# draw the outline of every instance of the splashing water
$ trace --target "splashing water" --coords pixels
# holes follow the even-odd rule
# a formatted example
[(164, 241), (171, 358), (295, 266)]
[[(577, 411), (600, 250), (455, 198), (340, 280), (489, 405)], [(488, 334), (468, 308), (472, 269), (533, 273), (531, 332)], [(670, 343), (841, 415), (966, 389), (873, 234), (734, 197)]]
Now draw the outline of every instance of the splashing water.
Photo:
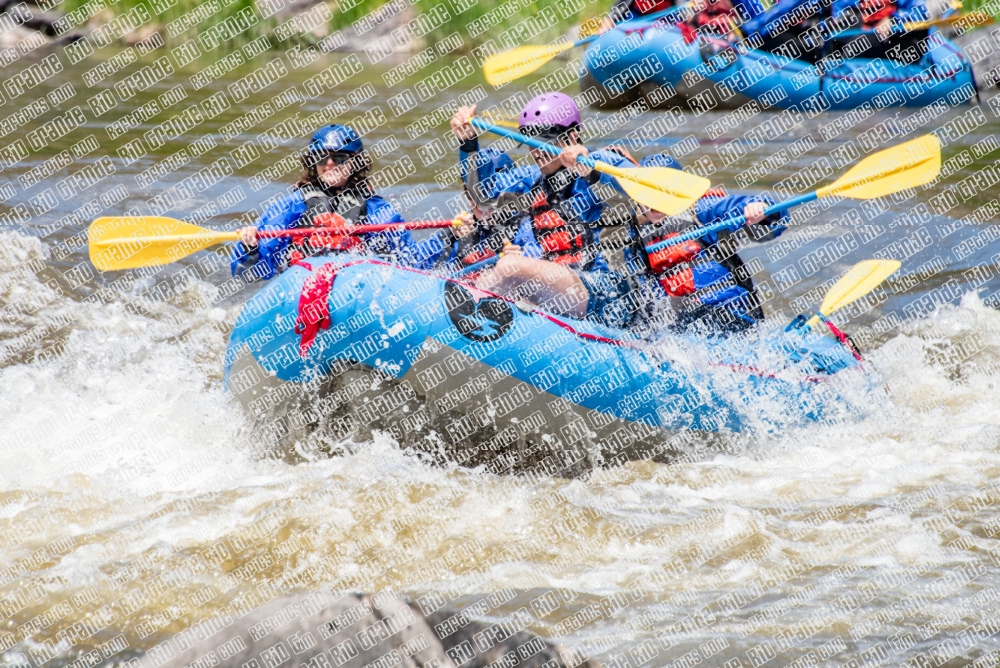
[[(249, 427), (220, 383), (227, 311), (211, 304), (214, 286), (197, 280), (166, 302), (153, 303), (133, 290), (108, 303), (81, 300), (16, 269), (47, 252), (36, 239), (7, 233), (4, 298), (12, 304), (45, 303), (47, 307), (3, 333), (7, 354), (30, 336), (36, 341), (0, 370), (0, 406), (8, 418), (1, 449), (4, 585), (28, 603), (11, 617), (21, 623), (62, 605), (67, 615), (8, 650), (38, 657), (110, 643), (123, 633), (131, 648), (144, 649), (198, 620), (266, 597), (270, 590), (320, 587), (397, 589), (415, 598), (435, 591), (460, 604), (490, 592), (510, 592), (508, 601), (485, 614), (495, 619), (527, 605), (536, 630), (607, 658), (652, 638), (674, 657), (722, 637), (728, 654), (758, 646), (762, 638), (790, 638), (779, 656), (791, 660), (810, 648), (819, 655), (857, 655), (899, 634), (893, 627), (869, 623), (870, 613), (949, 576), (952, 583), (930, 608), (917, 610), (900, 628), (914, 634), (946, 609), (961, 614), (965, 600), (985, 601), (993, 565), (987, 558), (996, 524), (985, 505), (968, 507), (968, 496), (988, 488), (997, 471), (1000, 410), (994, 398), (1000, 342), (1000, 315), (973, 295), (905, 328), (869, 355), (867, 379), (878, 377), (890, 394), (854, 380), (839, 381), (830, 391), (869, 405), (867, 414), (777, 433), (765, 427), (770, 412), (790, 410), (773, 396), (750, 408), (761, 416), (752, 449), (679, 466), (637, 462), (572, 481), (504, 478), (457, 467), (432, 467), (404, 454), (386, 437), (344, 448), (343, 455), (289, 465), (252, 446)], [(985, 572), (962, 583), (953, 577), (973, 562)], [(86, 619), (94, 620), (89, 638), (65, 630)], [(550, 611), (537, 600), (547, 592), (558, 607)], [(675, 347), (662, 350), (663, 355), (695, 354)], [(60, 355), (29, 354), (58, 345)]]

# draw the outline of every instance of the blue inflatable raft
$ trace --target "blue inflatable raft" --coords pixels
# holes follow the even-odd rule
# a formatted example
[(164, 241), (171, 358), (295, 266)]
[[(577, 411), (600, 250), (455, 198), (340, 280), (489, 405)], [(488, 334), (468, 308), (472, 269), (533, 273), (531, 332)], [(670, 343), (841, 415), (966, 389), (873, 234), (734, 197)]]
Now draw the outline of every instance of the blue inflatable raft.
[(887, 59), (848, 59), (820, 74), (811, 64), (732, 44), (725, 40), (702, 36), (688, 44), (677, 26), (651, 24), (631, 28), (626, 23), (593, 41), (584, 55), (583, 90), (596, 86), (600, 106), (620, 107), (643, 96), (657, 107), (683, 102), (698, 109), (735, 108), (755, 99), (764, 107), (795, 108), (802, 112), (853, 109), (869, 103), (880, 108), (896, 106), (922, 107), (943, 99), (953, 105), (978, 99), (972, 68), (964, 53), (935, 29), (931, 29), (927, 54), (917, 63), (906, 65)]
[(403, 444), (466, 465), (484, 464), (498, 473), (536, 468), (575, 476), (592, 468), (637, 459), (671, 460), (722, 436), (731, 450), (751, 431), (758, 434), (811, 420), (834, 418), (844, 409), (844, 381), (868, 383), (853, 355), (833, 339), (798, 330), (727, 339), (667, 335), (655, 342), (586, 322), (551, 316), (522, 302), (512, 302), (449, 279), (367, 258), (324, 256), (309, 259), (311, 270), (296, 265), (272, 280), (247, 302), (236, 324), (226, 351), (225, 384), (257, 420), (264, 441), (316, 445), (317, 437), (329, 444), (370, 439), (374, 430), (389, 432)]

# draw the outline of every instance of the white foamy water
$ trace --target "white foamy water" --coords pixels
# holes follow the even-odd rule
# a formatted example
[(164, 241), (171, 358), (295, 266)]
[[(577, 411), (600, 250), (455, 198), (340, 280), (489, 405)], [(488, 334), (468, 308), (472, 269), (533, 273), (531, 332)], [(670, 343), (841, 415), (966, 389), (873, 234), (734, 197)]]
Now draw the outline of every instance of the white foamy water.
[[(609, 660), (650, 640), (661, 653), (654, 666), (696, 649), (710, 666), (765, 645), (780, 666), (808, 656), (838, 663), (883, 652), (892, 665), (936, 649), (944, 632), (951, 636), (995, 611), (998, 455), (1000, 314), (972, 295), (904, 328), (868, 353), (863, 383), (848, 379), (830, 388), (865, 410), (856, 417), (782, 431), (768, 429), (769, 400), (758, 406), (760, 432), (745, 452), (677, 465), (637, 462), (572, 481), (501, 477), (455, 467), (433, 467), (401, 452), (389, 438), (345, 446), (343, 456), (280, 457), (256, 436), (220, 383), (226, 326), (232, 316), (216, 302), (217, 286), (197, 278), (164, 303), (140, 295), (151, 279), (102, 303), (56, 292), (44, 276), (18, 270), (48, 252), (36, 239), (5, 233), (4, 303), (47, 305), (3, 330), (3, 342), (19, 351), (0, 368), (0, 460), (3, 589), (12, 630), (2, 639), (8, 657), (72, 656), (68, 647), (99, 647), (124, 633), (131, 651), (149, 648), (164, 637), (274, 588), (296, 590), (316, 588), (395, 589), (414, 598), (436, 591), (458, 606), (500, 591), (505, 602), (483, 614), (495, 620), (523, 607), (532, 613), (531, 629)], [(978, 636), (965, 657), (996, 647), (997, 640)], [(66, 635), (73, 624), (90, 619), (92, 636)], [(24, 625), (55, 608), (65, 614), (47, 624)], [(553, 610), (537, 602), (545, 594), (559, 605)], [(775, 398), (774, 411), (790, 410)]]

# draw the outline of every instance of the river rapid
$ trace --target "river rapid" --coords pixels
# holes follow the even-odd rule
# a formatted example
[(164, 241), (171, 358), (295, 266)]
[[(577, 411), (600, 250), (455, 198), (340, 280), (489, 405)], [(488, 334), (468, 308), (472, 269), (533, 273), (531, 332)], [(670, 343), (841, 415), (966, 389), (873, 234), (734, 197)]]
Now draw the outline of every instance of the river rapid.
[[(78, 104), (88, 118), (83, 125), (0, 174), (0, 303), (0, 542), (0, 648), (5, 665), (124, 664), (196, 622), (257, 605), (281, 592), (320, 589), (393, 590), (420, 602), (442, 601), (484, 621), (514, 616), (531, 630), (613, 665), (800, 666), (963, 665), (1000, 650), (1000, 541), (1000, 399), (1000, 295), (997, 186), (957, 187), (978, 170), (997, 170), (1000, 102), (936, 111), (886, 110), (863, 117), (840, 112), (793, 120), (790, 128), (762, 146), (732, 141), (763, 122), (778, 127), (789, 116), (767, 112), (727, 129), (729, 113), (641, 112), (633, 117), (584, 110), (608, 134), (591, 145), (626, 140), (645, 125), (656, 138), (634, 154), (672, 149), (718, 184), (766, 191), (810, 166), (832, 179), (847, 168), (837, 160), (869, 138), (886, 145), (944, 127), (946, 175), (928, 188), (870, 207), (846, 201), (802, 211), (782, 238), (744, 251), (774, 295), (764, 307), (776, 324), (817, 305), (825, 288), (853, 263), (882, 251), (904, 260), (902, 272), (862, 306), (845, 310), (836, 319), (861, 344), (875, 389), (853, 398), (868, 409), (831, 424), (753, 434), (743, 452), (675, 465), (636, 462), (574, 480), (502, 477), (454, 466), (432, 466), (402, 452), (388, 436), (342, 445), (337, 456), (275, 450), (222, 387), (223, 351), (238, 309), (255, 288), (231, 282), (225, 254), (206, 251), (155, 272), (100, 273), (88, 262), (85, 229), (93, 217), (151, 210), (223, 230), (243, 225), (298, 175), (290, 169), (270, 185), (258, 176), (302, 148), (306, 133), (289, 132), (295, 121), (325, 109), (331, 119), (378, 123), (364, 138), (391, 184), (384, 188), (409, 220), (453, 214), (458, 184), (439, 176), (458, 162), (445, 133), (451, 106), (461, 97), (487, 107), (529, 90), (530, 79), (496, 92), (474, 75), (397, 115), (405, 101), (390, 102), (382, 70), (371, 67), (310, 99), (310, 78), (342, 60), (329, 55), (293, 68), (280, 81), (220, 111), (240, 78), (280, 56), (265, 54), (195, 90), (189, 78), (206, 63), (190, 64), (100, 116), (84, 102), (102, 87), (86, 88), (87, 72), (115, 54), (107, 52), (71, 66), (17, 100), (55, 102), (54, 109), (3, 139), (10, 145)], [(153, 153), (138, 157), (130, 143), (176, 115)], [(166, 53), (154, 51), (105, 82), (119, 81)], [(172, 137), (193, 105), (204, 111), (198, 126)], [(808, 265), (810, 252), (817, 271), (792, 280), (784, 269)], [(112, 139), (106, 128), (129, 117), (138, 124)], [(60, 103), (68, 84), (79, 95)]]

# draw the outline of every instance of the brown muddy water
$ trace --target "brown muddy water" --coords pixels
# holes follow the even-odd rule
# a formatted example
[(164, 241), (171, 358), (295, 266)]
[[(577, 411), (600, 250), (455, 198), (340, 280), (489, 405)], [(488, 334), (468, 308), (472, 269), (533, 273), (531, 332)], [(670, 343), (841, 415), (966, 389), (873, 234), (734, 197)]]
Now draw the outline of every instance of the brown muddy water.
[[(93, 56), (27, 91), (4, 110), (42, 100), (52, 109), (1, 139), (8, 159), (20, 141), (30, 156), (1, 172), (0, 295), (5, 311), (0, 326), (0, 645), (6, 665), (122, 664), (198, 621), (256, 605), (280, 592), (319, 589), (394, 590), (413, 599), (440, 595), (458, 610), (485, 599), (466, 614), (489, 621), (517, 615), (534, 631), (614, 665), (786, 666), (963, 665), (999, 650), (1000, 528), (1000, 337), (997, 184), (962, 180), (996, 171), (999, 101), (920, 115), (916, 110), (884, 111), (863, 118), (840, 112), (793, 120), (790, 129), (760, 147), (734, 140), (761, 123), (781, 124), (786, 117), (768, 112), (727, 130), (724, 114), (643, 112), (631, 118), (585, 111), (602, 133), (591, 145), (627, 140), (645, 126), (656, 139), (634, 153), (671, 149), (718, 184), (764, 191), (825, 160), (831, 178), (844, 170), (848, 144), (958, 127), (943, 152), (949, 174), (928, 188), (872, 207), (846, 202), (802, 212), (782, 239), (746, 251), (776, 294), (766, 307), (776, 321), (815, 307), (825, 285), (853, 263), (883, 250), (904, 258), (903, 272), (863, 306), (838, 316), (868, 353), (867, 371), (884, 390), (870, 394), (870, 410), (852, 420), (754, 436), (745, 452), (675, 466), (636, 462), (578, 480), (501, 477), (457, 467), (431, 467), (400, 451), (388, 436), (343, 446), (341, 456), (276, 457), (221, 386), (223, 352), (231, 323), (254, 286), (234, 291), (223, 255), (204, 252), (160, 271), (100, 274), (87, 261), (85, 227), (95, 216), (154, 211), (223, 230), (243, 224), (296, 178), (290, 169), (269, 185), (259, 175), (302, 149), (309, 131), (295, 121), (310, 117), (377, 125), (364, 137), (406, 218), (443, 217), (456, 207), (455, 155), (445, 123), (460, 95), (488, 107), (530, 92), (531, 80), (497, 92), (473, 75), (451, 88), (408, 100), (372, 66), (325, 91), (312, 86), (328, 67), (351, 68), (333, 55), (308, 64), (267, 53), (195, 90), (191, 77), (208, 63), (193, 63), (100, 115), (85, 101), (167, 56), (154, 52), (90, 88), (91, 72), (116, 54)], [(238, 101), (230, 86), (279, 57), (288, 71), (279, 81)], [(814, 274), (783, 288), (777, 273), (820, 249), (839, 256)], [(86, 122), (41, 150), (30, 151), (49, 119), (81, 112)]]

